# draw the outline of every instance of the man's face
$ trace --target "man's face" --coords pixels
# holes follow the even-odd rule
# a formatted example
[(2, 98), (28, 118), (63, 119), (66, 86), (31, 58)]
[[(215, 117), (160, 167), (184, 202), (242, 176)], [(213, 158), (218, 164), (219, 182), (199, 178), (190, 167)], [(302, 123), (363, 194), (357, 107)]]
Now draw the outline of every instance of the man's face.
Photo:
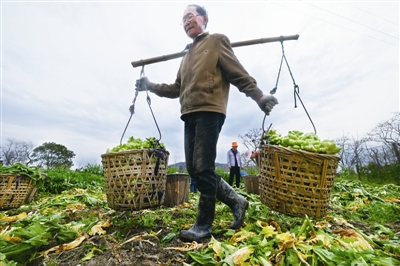
[(183, 18), (184, 24), (183, 22), (183, 27), (188, 37), (192, 38), (193, 39), (200, 34), (204, 32), (206, 19), (205, 17), (198, 14), (196, 10), (196, 7), (192, 6), (190, 6), (184, 11)]

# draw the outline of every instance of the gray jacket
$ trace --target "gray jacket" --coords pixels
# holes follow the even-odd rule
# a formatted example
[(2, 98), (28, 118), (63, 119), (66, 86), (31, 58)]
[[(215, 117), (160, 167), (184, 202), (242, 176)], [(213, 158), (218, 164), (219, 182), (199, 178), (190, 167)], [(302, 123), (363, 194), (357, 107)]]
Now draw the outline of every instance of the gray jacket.
[[(235, 166), (235, 157), (233, 152), (230, 148), (227, 154), (227, 161), (228, 167)], [(237, 162), (239, 167), (242, 167), (242, 165), (240, 153), (237, 149), (236, 151), (236, 156)]]

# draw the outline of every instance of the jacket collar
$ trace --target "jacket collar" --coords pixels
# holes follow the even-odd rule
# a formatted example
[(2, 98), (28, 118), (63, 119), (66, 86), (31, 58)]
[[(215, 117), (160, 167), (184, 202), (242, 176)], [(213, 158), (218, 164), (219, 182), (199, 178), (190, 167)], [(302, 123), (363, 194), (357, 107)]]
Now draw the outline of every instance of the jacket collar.
[(204, 32), (200, 33), (198, 36), (197, 35), (194, 39), (192, 43), (187, 44), (183, 51), (189, 50), (193, 44), (195, 42), (209, 35), (209, 32)]

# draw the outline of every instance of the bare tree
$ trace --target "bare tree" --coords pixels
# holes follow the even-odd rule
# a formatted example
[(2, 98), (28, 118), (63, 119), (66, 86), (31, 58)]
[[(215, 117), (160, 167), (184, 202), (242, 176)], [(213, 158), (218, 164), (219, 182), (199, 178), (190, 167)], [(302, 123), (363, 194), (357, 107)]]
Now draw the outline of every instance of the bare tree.
[(361, 139), (349, 138), (347, 135), (335, 140), (336, 145), (340, 146), (343, 149), (337, 154), (341, 158), (339, 163), (342, 168), (355, 171), (355, 172), (360, 180), (360, 170), (362, 166), (366, 163), (366, 147), (367, 139), (363, 138)]
[(243, 135), (239, 134), (238, 136), (242, 141), (242, 142), (245, 146), (247, 148), (252, 151), (253, 151), (257, 150), (260, 144), (262, 136), (263, 131), (260, 127), (260, 129), (253, 129), (249, 130), (246, 134)]
[(339, 164), (342, 168), (349, 169), (353, 169), (354, 167), (353, 163), (354, 161), (353, 159), (354, 155), (351, 150), (350, 148), (351, 140), (348, 136), (343, 136), (340, 138), (335, 140), (336, 145), (342, 148), (338, 154), (338, 155), (341, 159), (340, 158)]
[(367, 134), (370, 141), (374, 141), (386, 145), (389, 149), (393, 151), (393, 154), (396, 158), (398, 163), (400, 163), (400, 112), (396, 112), (393, 117), (385, 121), (380, 123)]
[(366, 160), (365, 151), (367, 139), (363, 138), (359, 140), (360, 139), (354, 139), (353, 137), (353, 141), (351, 145), (350, 146), (354, 155), (353, 160), (353, 164), (355, 167), (355, 169), (359, 179), (361, 179), (360, 176), (360, 172), (361, 168), (365, 163)]
[(393, 142), (392, 145), (393, 151), (396, 156), (397, 160), (397, 161), (400, 165), (400, 150), (399, 145), (400, 147), (399, 143), (397, 143)]
[(31, 142), (27, 142), (19, 141), (12, 139), (7, 139), (7, 142), (1, 148), (1, 155), (3, 162), (4, 165), (10, 165), (18, 162), (22, 163), (27, 164), (31, 163), (30, 157), (29, 157), (33, 150), (33, 145)]
[(370, 148), (366, 150), (368, 150), (369, 156), (371, 159), (370, 163), (372, 163), (376, 165), (379, 173), (379, 176), (381, 176), (382, 166), (383, 168), (383, 163), (381, 157), (381, 151), (380, 153), (379, 148)]
[[(263, 136), (263, 131), (260, 127), (259, 129), (253, 129), (249, 130), (246, 134), (243, 135), (239, 134), (238, 136), (241, 140), (241, 141), (244, 145), (250, 152), (255, 152), (259, 147)], [(245, 163), (246, 167), (252, 167), (254, 166), (258, 163), (253, 159), (248, 160), (244, 153), (242, 153), (243, 157), (244, 158), (242, 158)]]

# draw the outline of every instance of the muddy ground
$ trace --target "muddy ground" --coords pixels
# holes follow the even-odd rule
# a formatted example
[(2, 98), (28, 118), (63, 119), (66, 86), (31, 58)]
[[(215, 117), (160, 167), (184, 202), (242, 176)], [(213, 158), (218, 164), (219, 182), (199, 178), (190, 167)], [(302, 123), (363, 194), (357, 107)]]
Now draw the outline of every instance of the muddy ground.
[[(158, 237), (151, 235), (146, 235), (142, 236), (138, 233), (139, 238), (122, 245), (116, 241), (113, 237), (108, 235), (104, 236), (95, 236), (86, 240), (86, 242), (80, 247), (67, 251), (58, 254), (54, 253), (48, 255), (48, 258), (41, 257), (29, 263), (28, 265), (61, 265), (85, 265), (89, 266), (110, 265), (157, 265), (181, 265), (190, 264), (190, 260), (188, 259), (185, 251), (180, 251), (174, 248), (181, 248), (185, 246), (180, 240), (174, 240), (163, 247), (160, 244)], [(90, 249), (85, 248), (85, 244), (97, 246), (106, 247), (104, 251), (94, 251), (95, 257), (83, 262), (82, 260)], [(197, 246), (201, 247), (207, 243), (200, 244)], [(191, 249), (195, 250), (196, 248)]]
[[(113, 234), (118, 228), (113, 227), (109, 229), (109, 233), (105, 235), (89, 237), (77, 248), (59, 253), (51, 253), (46, 257), (41, 256), (26, 265), (31, 266), (100, 266), (110, 266), (117, 265), (121, 266), (128, 265), (148, 266), (153, 265), (167, 265), (176, 266), (189, 265), (193, 261), (187, 253), (189, 251), (197, 251), (208, 246), (209, 239), (199, 243), (183, 243), (177, 235), (169, 242), (165, 244), (160, 244), (160, 239), (172, 232), (160, 227), (151, 229), (147, 228), (132, 228), (129, 233), (125, 238), (124, 242), (117, 241)], [(351, 221), (352, 225), (366, 232), (370, 231), (367, 225), (361, 222)], [(94, 247), (98, 248), (92, 252), (94, 256), (88, 260), (82, 261), (89, 252)], [(393, 227), (396, 234), (400, 236), (400, 223), (396, 223)], [(229, 238), (223, 235), (213, 234), (213, 237), (220, 241)], [(56, 243), (49, 243), (49, 247), (55, 246)], [(150, 231), (157, 232), (157, 234), (151, 234)], [(43, 250), (47, 249), (44, 246)]]
[[(107, 228), (107, 234), (103, 235), (88, 236), (81, 245), (73, 249), (58, 253), (52, 252), (45, 257), (41, 256), (28, 263), (27, 266), (79, 266), (96, 266), (100, 265), (105, 266), (120, 265), (145, 265), (189, 265), (192, 261), (186, 252), (199, 250), (207, 246), (209, 239), (199, 243), (186, 243), (181, 241), (177, 235), (169, 242), (163, 244), (159, 241), (172, 232), (169, 228), (156, 227), (152, 228), (130, 228), (123, 240), (117, 240), (116, 232), (126, 230), (126, 228), (119, 228), (113, 224), (111, 227)], [(40, 251), (46, 250), (59, 244), (55, 241), (44, 247)], [(81, 260), (94, 248), (93, 252), (94, 256), (88, 260)], [(224, 239), (223, 235), (213, 235), (217, 239)], [(191, 225), (183, 225), (187, 227)]]

